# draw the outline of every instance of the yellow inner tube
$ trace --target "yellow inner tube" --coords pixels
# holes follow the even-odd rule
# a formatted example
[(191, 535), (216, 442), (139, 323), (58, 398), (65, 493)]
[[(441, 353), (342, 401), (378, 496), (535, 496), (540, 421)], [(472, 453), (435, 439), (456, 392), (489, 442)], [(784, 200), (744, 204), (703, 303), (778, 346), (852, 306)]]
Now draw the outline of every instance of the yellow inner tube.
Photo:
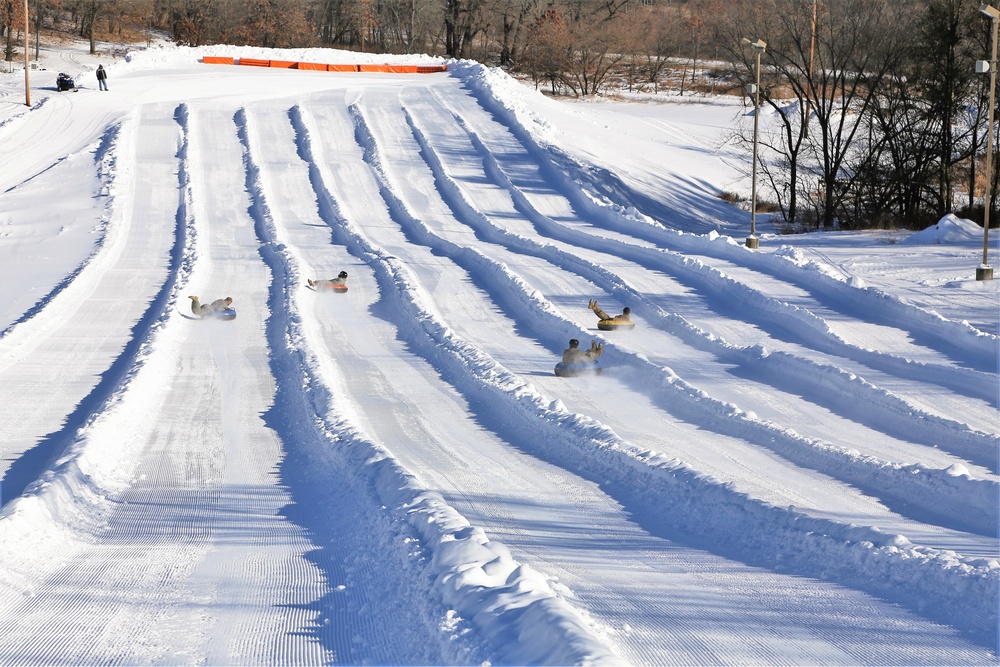
[(604, 320), (599, 320), (598, 325), (598, 329), (603, 330), (630, 329), (634, 328), (635, 323), (630, 321), (619, 321), (611, 319), (606, 319)]

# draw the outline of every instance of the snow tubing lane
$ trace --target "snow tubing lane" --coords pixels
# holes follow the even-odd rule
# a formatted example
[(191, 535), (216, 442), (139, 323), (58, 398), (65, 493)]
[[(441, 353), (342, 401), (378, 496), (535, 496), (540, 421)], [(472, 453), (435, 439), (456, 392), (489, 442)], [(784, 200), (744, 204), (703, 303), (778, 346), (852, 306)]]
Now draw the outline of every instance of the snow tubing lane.
[(595, 364), (565, 364), (561, 362), (556, 364), (554, 371), (555, 375), (562, 377), (573, 377), (583, 375), (595, 375), (600, 374), (603, 369)]
[(600, 320), (597, 325), (599, 330), (607, 331), (620, 330), (630, 330), (635, 327), (635, 323), (630, 321), (628, 322), (620, 322), (613, 320)]

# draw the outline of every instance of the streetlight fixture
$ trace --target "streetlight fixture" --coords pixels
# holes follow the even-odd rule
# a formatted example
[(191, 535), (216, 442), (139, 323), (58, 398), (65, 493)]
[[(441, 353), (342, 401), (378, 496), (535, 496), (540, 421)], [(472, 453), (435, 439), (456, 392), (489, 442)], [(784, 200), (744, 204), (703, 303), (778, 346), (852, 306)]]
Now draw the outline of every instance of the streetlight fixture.
[(983, 224), (983, 247), (982, 262), (976, 271), (976, 280), (993, 280), (993, 270), (988, 264), (988, 235), (991, 205), (993, 170), (992, 159), (993, 153), (994, 120), (996, 77), (998, 22), (1000, 11), (990, 5), (984, 4), (980, 8), (980, 12), (990, 18), (992, 25), (992, 50), (991, 61), (976, 61), (976, 71), (980, 73), (990, 72), (990, 86), (986, 164), (986, 179)]
[(753, 147), (752, 176), (751, 214), (751, 227), (750, 234), (746, 241), (746, 247), (753, 249), (759, 248), (759, 240), (756, 234), (756, 212), (757, 198), (756, 193), (757, 177), (758, 143), (760, 99), (760, 70), (761, 56), (766, 48), (766, 43), (760, 39), (752, 41), (747, 38), (742, 38), (742, 43), (751, 45), (756, 53), (756, 65), (755, 69), (756, 83), (748, 87), (754, 95), (754, 124)]

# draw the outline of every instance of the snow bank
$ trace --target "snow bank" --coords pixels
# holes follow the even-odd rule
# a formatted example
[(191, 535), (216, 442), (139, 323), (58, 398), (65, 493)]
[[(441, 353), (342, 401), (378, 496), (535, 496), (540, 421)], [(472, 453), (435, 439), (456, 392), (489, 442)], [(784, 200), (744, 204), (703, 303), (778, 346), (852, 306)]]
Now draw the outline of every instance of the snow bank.
[(981, 245), (983, 240), (983, 226), (967, 219), (960, 218), (952, 214), (947, 214), (937, 223), (923, 230), (910, 235), (899, 243), (906, 245), (953, 244), (966, 244), (977, 243)]

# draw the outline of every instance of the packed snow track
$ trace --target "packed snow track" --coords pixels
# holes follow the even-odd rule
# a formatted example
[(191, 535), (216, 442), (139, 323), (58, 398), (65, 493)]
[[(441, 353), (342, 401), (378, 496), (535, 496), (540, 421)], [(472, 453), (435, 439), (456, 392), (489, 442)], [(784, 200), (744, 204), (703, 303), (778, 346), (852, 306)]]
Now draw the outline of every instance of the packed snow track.
[[(851, 272), (862, 256), (770, 239), (756, 253), (740, 245), (746, 214), (719, 206), (706, 182), (685, 173), (684, 154), (712, 152), (672, 125), (659, 168), (645, 163), (627, 131), (600, 157), (598, 139), (576, 142), (557, 106), (491, 70), (464, 61), (437, 75), (340, 74), (201, 65), (198, 50), (165, 48), (110, 68), (114, 89), (48, 96), (0, 124), (6, 157), (0, 160), (1, 260), (7, 268), (0, 294), (0, 653), (1, 664), (677, 664), (997, 664), (998, 555), (997, 291), (965, 286), (936, 306)], [(552, 370), (570, 338), (603, 343), (602, 375), (560, 379)], [(235, 299), (236, 320), (198, 320), (188, 296)], [(599, 332), (589, 299), (609, 312), (631, 307), (635, 330)], [(347, 294), (312, 289), (307, 280), (331, 277), (348, 272)], [(721, 152), (708, 158), (729, 170), (738, 157)]]

